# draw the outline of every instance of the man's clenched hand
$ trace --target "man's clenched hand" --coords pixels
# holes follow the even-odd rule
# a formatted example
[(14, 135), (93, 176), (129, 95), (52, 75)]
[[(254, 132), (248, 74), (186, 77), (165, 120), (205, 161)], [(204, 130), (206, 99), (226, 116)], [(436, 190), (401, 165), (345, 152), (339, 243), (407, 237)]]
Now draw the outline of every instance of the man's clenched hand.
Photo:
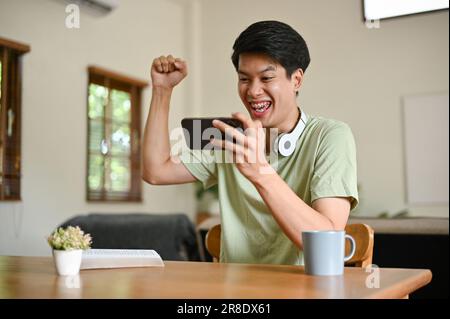
[(187, 69), (187, 65), (185, 61), (179, 58), (175, 58), (171, 55), (166, 56), (161, 56), (154, 59), (151, 68), (151, 74), (152, 84), (153, 88), (158, 87), (171, 89), (174, 87), (186, 77), (188, 72)]

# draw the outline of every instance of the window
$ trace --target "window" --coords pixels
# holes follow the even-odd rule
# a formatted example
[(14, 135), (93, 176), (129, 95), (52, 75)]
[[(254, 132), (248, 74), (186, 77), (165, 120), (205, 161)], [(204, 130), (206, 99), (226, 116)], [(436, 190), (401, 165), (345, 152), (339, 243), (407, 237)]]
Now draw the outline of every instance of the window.
[(89, 75), (87, 113), (88, 111), (87, 162), (87, 201), (141, 201), (141, 182), (140, 125), (141, 121), (140, 112), (141, 91), (147, 86), (145, 82), (134, 79), (96, 67), (92, 66), (88, 68)]
[(2, 38), (0, 38), (0, 141), (0, 201), (13, 200), (21, 200), (21, 186), (20, 182), (21, 178), (21, 56), (30, 51), (30, 46)]

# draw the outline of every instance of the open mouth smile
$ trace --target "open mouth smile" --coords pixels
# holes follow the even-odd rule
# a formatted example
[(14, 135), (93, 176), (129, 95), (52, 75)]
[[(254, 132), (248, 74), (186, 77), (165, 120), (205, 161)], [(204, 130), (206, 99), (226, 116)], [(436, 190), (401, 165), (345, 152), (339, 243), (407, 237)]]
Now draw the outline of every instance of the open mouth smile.
[(249, 102), (252, 110), (252, 114), (256, 117), (261, 117), (268, 113), (268, 111), (271, 107), (272, 106), (272, 102), (270, 101), (252, 101), (254, 102)]

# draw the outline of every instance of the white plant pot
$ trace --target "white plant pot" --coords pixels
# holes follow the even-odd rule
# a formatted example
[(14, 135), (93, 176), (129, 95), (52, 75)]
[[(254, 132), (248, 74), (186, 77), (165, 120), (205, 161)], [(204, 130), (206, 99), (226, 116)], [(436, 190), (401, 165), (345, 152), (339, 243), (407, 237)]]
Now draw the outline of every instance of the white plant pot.
[(70, 276), (77, 275), (80, 269), (82, 258), (82, 249), (76, 250), (53, 250), (53, 258), (55, 263), (56, 269), (58, 274), (64, 276)]

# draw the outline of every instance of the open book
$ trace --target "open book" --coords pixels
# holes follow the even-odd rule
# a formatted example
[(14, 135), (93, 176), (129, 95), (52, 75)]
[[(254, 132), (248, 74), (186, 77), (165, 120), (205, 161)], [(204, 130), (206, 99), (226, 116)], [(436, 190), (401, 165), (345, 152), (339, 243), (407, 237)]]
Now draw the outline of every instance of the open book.
[(124, 249), (89, 249), (84, 251), (83, 250), (81, 269), (111, 268), (138, 267), (164, 267), (164, 264), (160, 256), (156, 251), (152, 250)]

